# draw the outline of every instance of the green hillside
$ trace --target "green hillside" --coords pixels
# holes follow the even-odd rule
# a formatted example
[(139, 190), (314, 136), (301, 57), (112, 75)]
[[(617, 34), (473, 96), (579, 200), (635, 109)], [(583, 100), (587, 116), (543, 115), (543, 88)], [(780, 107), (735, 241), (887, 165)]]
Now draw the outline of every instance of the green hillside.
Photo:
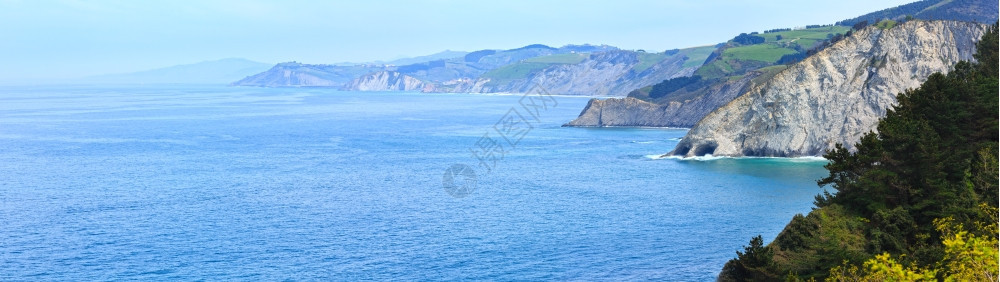
[[(829, 25), (824, 26), (815, 25), (800, 29), (787, 28), (771, 30), (760, 33), (741, 34), (721, 45), (699, 47), (680, 50), (689, 57), (684, 66), (687, 67), (700, 66), (692, 76), (698, 79), (677, 78), (665, 81), (649, 87), (644, 87), (631, 92), (629, 96), (635, 98), (656, 103), (682, 102), (702, 95), (714, 87), (724, 83), (733, 82), (743, 78), (750, 72), (755, 72), (753, 82), (760, 83), (784, 69), (786, 64), (794, 63), (823, 48), (849, 31), (848, 27)], [(891, 28), (891, 22), (885, 25)]]
[[(697, 74), (707, 79), (741, 75), (747, 71), (776, 64), (785, 55), (803, 54), (808, 50), (816, 47), (822, 42), (834, 37), (838, 34), (845, 34), (850, 27), (832, 26), (815, 26), (810, 28), (793, 30), (787, 29), (773, 32), (744, 34), (728, 42), (714, 54), (716, 58), (698, 70)], [(738, 42), (739, 37), (747, 38), (758, 37), (761, 42), (750, 44)]]
[(889, 20), (883, 20), (874, 25), (879, 28), (882, 29), (890, 29), (896, 25), (897, 25), (897, 21)]
[(546, 56), (531, 58), (521, 61), (527, 63), (534, 63), (557, 64), (574, 64), (579, 63), (586, 59), (589, 54), (583, 53), (569, 53), (567, 54), (561, 54)]
[(524, 60), (497, 68), (489, 71), (482, 75), (483, 78), (488, 78), (495, 82), (501, 82), (525, 78), (534, 73), (553, 65), (562, 64), (576, 64), (582, 62), (591, 54), (587, 53), (566, 53), (564, 54), (559, 54), (529, 58)]
[[(816, 42), (825, 40), (831, 38), (833, 35), (846, 33), (850, 28), (842, 26), (829, 26), (825, 27), (821, 27), (797, 30), (760, 34), (769, 42), (773, 42), (783, 46), (793, 47), (798, 46), (801, 48), (808, 49), (814, 46)], [(782, 39), (780, 40), (776, 39), (779, 35)]]
[(688, 58), (682, 66), (684, 68), (696, 67), (700, 67), (705, 61), (705, 60), (718, 48), (712, 45), (707, 46), (693, 47), (692, 48), (682, 49), (681, 53), (688, 57)]
[(529, 62), (523, 61), (520, 62), (500, 67), (487, 72), (481, 76), (484, 78), (488, 78), (495, 82), (506, 81), (525, 78), (537, 71), (541, 70), (554, 64), (555, 63), (543, 62)]
[[(483, 78), (489, 78), (494, 83), (527, 78), (532, 74), (554, 65), (563, 64), (577, 64), (586, 60), (592, 53), (568, 53), (543, 56), (530, 58), (491, 70), (482, 75)], [(638, 62), (631, 68), (634, 72), (638, 73), (642, 72), (663, 61), (673, 57), (682, 55), (688, 57), (684, 63), (684, 67), (696, 67), (701, 65), (716, 48), (713, 46), (702, 46), (663, 52), (650, 53), (648, 52), (635, 52)]]
[(687, 57), (682, 66), (682, 68), (698, 67), (702, 65), (708, 57), (717, 48), (710, 45), (706, 46), (694, 47), (664, 52), (652, 53), (639, 53), (638, 55), (639, 63), (633, 67), (633, 70), (638, 73), (646, 70), (656, 64), (676, 55), (682, 55)]
[(722, 54), (724, 61), (739, 60), (747, 60), (760, 61), (772, 63), (777, 61), (781, 56), (791, 54), (797, 53), (797, 51), (793, 49), (782, 47), (781, 45), (772, 43), (766, 43), (764, 44), (760, 44), (727, 49)]
[(642, 72), (656, 64), (671, 56), (663, 52), (655, 53), (651, 53), (639, 52), (637, 58), (638, 56), (639, 63), (634, 66), (633, 70), (637, 72)]

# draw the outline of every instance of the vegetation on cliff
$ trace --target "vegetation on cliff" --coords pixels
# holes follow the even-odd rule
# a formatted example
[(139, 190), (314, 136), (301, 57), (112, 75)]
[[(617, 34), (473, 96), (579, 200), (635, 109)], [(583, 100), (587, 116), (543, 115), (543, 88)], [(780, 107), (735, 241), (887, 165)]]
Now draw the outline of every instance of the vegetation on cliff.
[(780, 29), (770, 30), (763, 33), (744, 33), (723, 44), (705, 57), (704, 62), (695, 72), (696, 79), (681, 79), (665, 80), (655, 85), (632, 91), (629, 97), (656, 103), (682, 102), (702, 96), (715, 87), (742, 78), (748, 74), (757, 70), (774, 66), (793, 63), (815, 52), (816, 48), (828, 46), (829, 42), (837, 38), (842, 38), (848, 27), (829, 25), (815, 25), (802, 29)]
[(884, 20), (902, 20), (909, 18), (927, 20), (954, 20), (971, 22), (988, 23), (996, 20), (999, 7), (996, 2), (985, 0), (923, 0), (878, 11), (837, 22), (837, 25), (847, 26), (851, 26), (861, 22), (875, 23)]
[(977, 45), (976, 63), (959, 62), (947, 76), (939, 73), (930, 76), (919, 88), (898, 95), (898, 102), (878, 124), (878, 132), (870, 132), (857, 143), (855, 153), (839, 144), (824, 156), (831, 161), (826, 167), (831, 173), (817, 183), (837, 189), (835, 194), (825, 192), (816, 199), (816, 208), (806, 216), (796, 215), (771, 244), (765, 246), (759, 237), (725, 266), (719, 278), (724, 281), (764, 281), (771, 280), (828, 279), (836, 281), (873, 280), (925, 280), (939, 279), (996, 281), (997, 274), (998, 149), (998, 87), (997, 26), (993, 25)]

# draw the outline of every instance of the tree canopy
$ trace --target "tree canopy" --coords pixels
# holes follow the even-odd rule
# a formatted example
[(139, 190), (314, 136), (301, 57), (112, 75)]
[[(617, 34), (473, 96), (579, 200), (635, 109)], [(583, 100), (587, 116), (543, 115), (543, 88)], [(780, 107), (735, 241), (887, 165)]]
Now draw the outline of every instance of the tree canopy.
[[(831, 161), (825, 166), (830, 174), (817, 182), (820, 186), (834, 188), (835, 193), (824, 192), (816, 198), (816, 209), (807, 216), (796, 216), (772, 244), (762, 248), (756, 237), (746, 251), (756, 254), (774, 254), (770, 259), (738, 253), (738, 257), (728, 263), (719, 280), (771, 280), (776, 277), (799, 278), (826, 278), (833, 273), (835, 278), (932, 279), (982, 277), (997, 277), (996, 213), (998, 205), (998, 126), (1000, 87), (998, 83), (998, 25), (993, 25), (977, 44), (976, 62), (958, 62), (948, 74), (934, 73), (918, 88), (899, 94), (896, 105), (878, 122), (877, 130), (864, 135), (852, 151), (839, 144), (823, 156)], [(962, 260), (984, 262), (973, 266), (954, 262)]]

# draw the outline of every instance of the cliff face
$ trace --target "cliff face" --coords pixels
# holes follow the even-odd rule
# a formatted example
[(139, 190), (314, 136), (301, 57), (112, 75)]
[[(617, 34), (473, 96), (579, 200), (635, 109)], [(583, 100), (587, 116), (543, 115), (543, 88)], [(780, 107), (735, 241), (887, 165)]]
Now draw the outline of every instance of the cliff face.
[(551, 93), (567, 95), (608, 96), (624, 96), (633, 90), (675, 77), (691, 75), (697, 66), (692, 66), (691, 62), (703, 62), (708, 53), (704, 49), (715, 50), (712, 46), (695, 47), (671, 52), (653, 53), (619, 50), (612, 46), (572, 45), (556, 48), (540, 45), (531, 45), (520, 48), (507, 50), (483, 50), (469, 53), (461, 57), (441, 59), (399, 66), (384, 64), (344, 65), (324, 65), (293, 63), (281, 63), (267, 71), (247, 77), (231, 84), (243, 86), (284, 87), (327, 87), (358, 91), (407, 91), (481, 93), (524, 93), (539, 85)]
[[(377, 63), (349, 65), (304, 64), (293, 62), (279, 64), (267, 71), (250, 76), (231, 84), (242, 86), (283, 87), (330, 87), (348, 90), (371, 91), (394, 90), (400, 89), (448, 92), (453, 86), (460, 85), (459, 81), (475, 80), (491, 70), (539, 57), (573, 54), (596, 53), (617, 50), (617, 48), (604, 45), (572, 45), (556, 48), (536, 44), (509, 50), (482, 50), (456, 57), (451, 57), (447, 54), (430, 56), (425, 58), (415, 58), (415, 63), (403, 65)], [(397, 81), (393, 78), (394, 73), (405, 75), (399, 85), (394, 85)], [(423, 87), (414, 88), (412, 78), (423, 82)], [(385, 82), (393, 84), (377, 85), (377, 82)]]
[(420, 80), (407, 75), (392, 71), (381, 71), (362, 76), (352, 81), (344, 87), (348, 89), (362, 91), (416, 91), (425, 90), (429, 85)]
[(506, 92), (516, 93), (525, 92), (538, 85), (544, 88), (549, 92), (567, 95), (609, 96), (626, 96), (630, 91), (668, 79), (681, 76), (689, 76), (695, 68), (682, 68), (686, 58), (680, 55), (671, 57), (656, 63), (647, 68), (637, 71), (637, 66), (642, 62), (639, 58), (640, 54), (633, 51), (623, 51), (619, 50), (592, 54), (582, 61), (575, 64), (555, 64), (533, 73), (524, 78), (511, 80), (492, 80), (488, 78), (482, 78), (466, 82), (450, 89), (451, 92), (483, 93)]
[(624, 98), (611, 98), (603, 100), (597, 99), (591, 99), (583, 110), (579, 117), (563, 126), (595, 127), (616, 126), (633, 126), (668, 127), (659, 121), (665, 120), (664, 114), (670, 110), (668, 106), (655, 104), (629, 97)]
[(588, 127), (641, 126), (656, 127), (690, 127), (714, 110), (731, 101), (746, 90), (759, 73), (752, 72), (738, 80), (712, 85), (705, 95), (681, 102), (677, 101), (672, 101), (662, 104), (652, 103), (630, 97), (622, 98), (611, 98), (603, 100), (592, 99), (578, 117), (563, 126)]
[(361, 65), (355, 66), (313, 65), (290, 62), (292, 63), (281, 63), (274, 66), (270, 70), (253, 75), (232, 83), (231, 85), (238, 86), (281, 87), (342, 87), (347, 83), (359, 76), (376, 71), (380, 70), (383, 68)]
[(975, 43), (984, 33), (987, 26), (975, 23), (942, 21), (912, 21), (887, 30), (869, 27), (792, 66), (724, 106), (716, 110), (697, 123), (670, 154), (684, 156), (695, 156), (709, 154), (720, 156), (774, 156), (781, 157), (821, 155), (837, 143), (853, 146), (864, 133), (874, 130), (878, 120), (895, 101), (895, 96), (906, 89), (917, 87), (926, 77), (935, 72), (947, 72), (950, 66), (961, 60), (971, 60)]

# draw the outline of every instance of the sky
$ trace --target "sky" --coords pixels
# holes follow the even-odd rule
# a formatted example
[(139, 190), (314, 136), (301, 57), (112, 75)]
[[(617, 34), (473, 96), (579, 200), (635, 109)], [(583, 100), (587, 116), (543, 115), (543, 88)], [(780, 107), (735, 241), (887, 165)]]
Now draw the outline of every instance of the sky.
[(834, 22), (910, 2), (893, 0), (754, 0), (657, 0), (573, 1), (515, 0), (490, 1), (409, 0), (321, 1), (292, 0), (276, 1), (252, 0), (95, 1), (0, 0), (0, 81), (25, 81), (75, 78), (101, 74), (129, 72), (225, 58), (242, 58), (269, 63), (296, 61), (306, 63), (362, 62), (425, 55), (447, 50), (470, 51), (486, 49), (509, 49), (537, 43), (556, 47), (568, 44), (606, 44), (625, 49), (656, 51), (713, 44), (726, 41), (739, 33)]

